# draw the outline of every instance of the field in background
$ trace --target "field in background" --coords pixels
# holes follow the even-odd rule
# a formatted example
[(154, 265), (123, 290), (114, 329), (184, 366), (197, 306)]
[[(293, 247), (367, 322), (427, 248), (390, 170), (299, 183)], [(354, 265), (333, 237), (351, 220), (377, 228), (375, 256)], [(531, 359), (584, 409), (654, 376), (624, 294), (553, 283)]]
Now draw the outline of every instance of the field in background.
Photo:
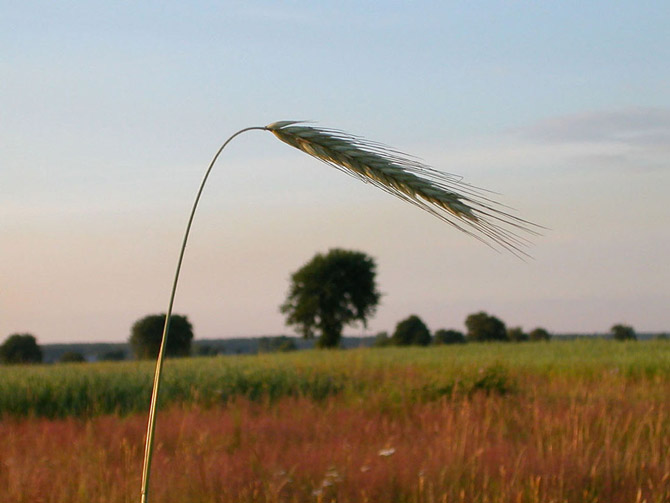
[[(492, 502), (670, 502), (670, 343), (662, 342), (576, 341), (529, 344), (476, 344), (422, 348), (392, 348), (169, 360), (159, 416), (151, 501), (301, 502), (305, 501)], [(118, 363), (0, 368), (0, 501), (137, 501), (143, 440), (153, 363)]]

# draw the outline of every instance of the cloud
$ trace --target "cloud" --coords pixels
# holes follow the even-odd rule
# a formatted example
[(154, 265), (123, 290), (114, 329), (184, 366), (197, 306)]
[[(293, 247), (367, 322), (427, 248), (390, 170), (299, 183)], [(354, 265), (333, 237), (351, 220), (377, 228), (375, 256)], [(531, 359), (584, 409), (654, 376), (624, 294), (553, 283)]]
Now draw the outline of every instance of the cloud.
[(561, 146), (567, 151), (572, 150), (576, 153), (573, 158), (590, 163), (596, 166), (616, 167), (646, 171), (670, 168), (670, 109), (660, 108), (629, 108), (616, 110), (596, 111), (547, 119), (520, 130), (514, 131), (514, 135), (521, 141), (536, 145), (553, 146)]
[(554, 118), (541, 121), (522, 131), (522, 135), (534, 141), (567, 143), (580, 142), (609, 142), (624, 143), (634, 145), (670, 145), (670, 109), (656, 108), (631, 108), (611, 111), (597, 111)]

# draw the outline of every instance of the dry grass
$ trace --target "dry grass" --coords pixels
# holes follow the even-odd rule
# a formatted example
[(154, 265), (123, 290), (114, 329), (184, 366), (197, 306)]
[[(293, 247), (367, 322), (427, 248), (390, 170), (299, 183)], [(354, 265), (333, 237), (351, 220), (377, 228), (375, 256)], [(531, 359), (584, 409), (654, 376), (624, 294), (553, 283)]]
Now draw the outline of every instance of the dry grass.
[[(670, 398), (657, 379), (632, 379), (613, 374), (597, 382), (565, 375), (552, 379), (528, 376), (519, 393), (501, 396), (481, 394), (427, 403), (415, 402), (391, 407), (386, 393), (360, 400), (340, 396), (317, 402), (304, 398), (285, 398), (273, 404), (237, 400), (222, 408), (174, 407), (162, 413), (156, 437), (152, 500), (158, 502), (396, 502), (421, 503), (449, 501), (502, 503), (599, 502), (665, 502), (670, 500)], [(139, 479), (137, 472), (145, 416), (120, 417), (105, 416), (87, 420), (5, 420), (0, 425), (0, 502), (133, 502)]]

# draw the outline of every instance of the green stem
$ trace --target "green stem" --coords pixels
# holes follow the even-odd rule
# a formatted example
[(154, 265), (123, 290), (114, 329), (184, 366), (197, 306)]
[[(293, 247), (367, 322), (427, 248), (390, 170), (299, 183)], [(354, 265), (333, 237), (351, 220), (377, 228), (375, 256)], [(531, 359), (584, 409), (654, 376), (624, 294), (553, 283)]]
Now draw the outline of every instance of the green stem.
[(156, 365), (146, 436), (142, 477), (141, 503), (148, 503), (148, 491), (153, 450), (153, 444), (156, 421), (156, 414), (160, 383), (171, 315), (179, 277), (188, 238), (197, 207), (206, 182), (215, 163), (221, 153), (231, 140), (244, 132), (252, 130), (266, 130), (266, 127), (249, 127), (235, 133), (223, 143), (213, 158), (202, 180), (193, 205), (185, 231), (177, 265), (164, 325), (161, 344)]

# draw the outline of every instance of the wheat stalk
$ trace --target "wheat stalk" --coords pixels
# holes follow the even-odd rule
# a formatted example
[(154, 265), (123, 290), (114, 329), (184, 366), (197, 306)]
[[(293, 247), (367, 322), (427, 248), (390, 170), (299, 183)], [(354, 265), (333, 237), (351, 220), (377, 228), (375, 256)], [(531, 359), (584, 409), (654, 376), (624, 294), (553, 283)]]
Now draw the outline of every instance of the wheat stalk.
[(380, 144), (336, 130), (307, 126), (300, 121), (281, 121), (262, 127), (251, 127), (240, 130), (227, 139), (215, 154), (201, 182), (189, 216), (180, 251), (165, 319), (160, 350), (157, 359), (145, 443), (142, 480), (141, 503), (147, 503), (153, 448), (157, 406), (165, 351), (176, 290), (188, 238), (198, 204), (211, 171), (220, 154), (230, 141), (242, 133), (252, 130), (263, 130), (271, 132), (282, 141), (346, 173), (378, 187), (385, 191), (425, 210), (461, 230), (490, 245), (499, 245), (517, 255), (526, 255), (521, 248), (529, 243), (519, 235), (520, 231), (533, 234), (535, 225), (499, 209), (501, 205), (484, 196), (484, 191), (465, 183), (457, 176), (437, 171), (402, 153)]

